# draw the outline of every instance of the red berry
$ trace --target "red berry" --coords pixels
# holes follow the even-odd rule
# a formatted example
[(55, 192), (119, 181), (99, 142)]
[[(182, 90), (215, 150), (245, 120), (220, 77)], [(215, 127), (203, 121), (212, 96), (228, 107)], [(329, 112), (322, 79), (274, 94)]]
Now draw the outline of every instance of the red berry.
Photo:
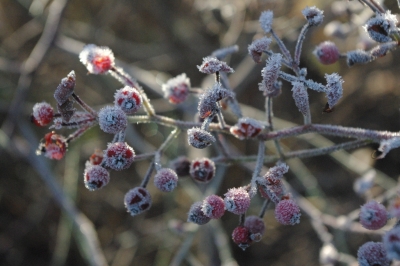
[(188, 222), (192, 222), (199, 225), (203, 225), (209, 222), (210, 220), (210, 218), (205, 215), (202, 210), (202, 202), (198, 201), (200, 202), (195, 202), (190, 208), (188, 215), (188, 219), (187, 220)]
[(236, 124), (230, 128), (230, 132), (236, 137), (242, 140), (248, 138), (252, 138), (258, 135), (261, 131), (263, 127), (261, 123), (256, 120), (249, 118), (240, 118)]
[(249, 230), (250, 234), (250, 239), (254, 241), (258, 241), (262, 239), (261, 238), (265, 231), (265, 225), (262, 219), (263, 218), (261, 218), (257, 216), (247, 216), (244, 223), (244, 227), (245, 227)]
[(325, 41), (317, 46), (314, 51), (313, 53), (321, 63), (327, 65), (335, 63), (339, 59), (340, 55), (340, 53), (337, 47), (334, 43), (329, 41)]
[(36, 154), (40, 154), (44, 153), (45, 156), (51, 159), (59, 160), (63, 158), (67, 150), (67, 143), (64, 137), (55, 133), (54, 131), (51, 132), (46, 134), (44, 138), (45, 142), (40, 144)]
[(225, 211), (225, 207), (224, 200), (220, 197), (216, 195), (210, 195), (203, 200), (202, 206), (202, 210), (205, 215), (210, 218), (214, 219), (218, 219), (222, 217)]
[(162, 85), (162, 89), (164, 93), (164, 97), (168, 99), (170, 103), (177, 104), (181, 103), (181, 102), (185, 101), (189, 94), (190, 86), (190, 82), (189, 78), (186, 77), (186, 74), (182, 74), (177, 76), (177, 77), (170, 79), (166, 83)]
[(108, 184), (110, 179), (109, 172), (104, 168), (99, 165), (90, 165), (85, 169), (84, 174), (84, 179), (85, 187), (90, 190), (93, 191), (101, 188)]
[(92, 155), (90, 156), (89, 160), (90, 164), (94, 165), (98, 165), (102, 163), (103, 159), (104, 156), (103, 151), (99, 150), (101, 149), (96, 149)]
[(243, 226), (239, 226), (235, 228), (232, 233), (232, 239), (238, 246), (244, 250), (250, 245), (252, 241), (250, 238), (250, 233), (249, 229)]
[(364, 244), (359, 248), (357, 254), (359, 266), (369, 266), (374, 265), (385, 266), (389, 266), (390, 262), (387, 257), (387, 253), (382, 243), (378, 242), (373, 242), (371, 241)]
[(87, 44), (83, 49), (79, 55), (80, 60), (87, 68), (90, 73), (97, 74), (101, 74), (105, 73), (110, 70), (114, 67), (114, 56), (112, 50), (107, 47), (100, 47), (93, 44)]
[(360, 214), (360, 222), (363, 227), (370, 230), (376, 230), (382, 228), (387, 223), (388, 215), (385, 207), (381, 204), (375, 201), (370, 201), (362, 206), (361, 205)]
[(104, 159), (103, 159), (106, 166), (112, 169), (117, 171), (122, 170), (129, 168), (133, 161), (134, 161), (135, 153), (133, 149), (126, 143), (121, 142), (117, 142), (115, 143), (110, 143), (107, 148), (104, 152)]
[(177, 186), (178, 178), (177, 174), (171, 169), (169, 168), (163, 168), (159, 170), (158, 170), (157, 174), (154, 177), (154, 183), (157, 188), (164, 192), (169, 192), (171, 191)]
[(151, 207), (151, 202), (152, 204), (150, 193), (145, 188), (141, 187), (136, 187), (127, 192), (124, 199), (125, 206), (130, 214), (134, 216), (143, 212), (147, 210)]
[(300, 209), (297, 204), (296, 202), (291, 199), (284, 199), (277, 204), (275, 208), (275, 217), (279, 223), (283, 224), (284, 225), (294, 225), (300, 222), (300, 215), (301, 217)]
[(197, 181), (202, 183), (206, 183), (208, 182), (214, 177), (215, 173), (215, 165), (213, 161), (207, 158), (201, 158), (203, 159), (199, 159), (193, 160), (190, 166), (190, 173), (191, 177)]
[(142, 104), (142, 98), (140, 94), (137, 90), (137, 89), (127, 86), (123, 88), (118, 90), (117, 90), (114, 96), (115, 100), (114, 102), (116, 106), (120, 107), (126, 114), (133, 114), (138, 111)]
[(102, 130), (107, 133), (114, 134), (115, 134), (125, 129), (127, 125), (127, 118), (125, 112), (120, 108), (116, 106), (106, 106), (100, 110), (98, 114), (99, 120), (99, 125)]
[(238, 215), (243, 214), (246, 212), (250, 205), (250, 198), (249, 194), (244, 188), (240, 187), (238, 188), (233, 188), (229, 189), (227, 193), (224, 194), (225, 198), (224, 197), (225, 206), (226, 210)]
[(51, 122), (53, 118), (54, 114), (54, 113), (53, 109), (51, 105), (45, 102), (41, 102), (43, 103), (36, 103), (33, 108), (33, 112), (31, 116), (31, 121), (36, 124), (34, 125), (41, 126), (45, 126)]

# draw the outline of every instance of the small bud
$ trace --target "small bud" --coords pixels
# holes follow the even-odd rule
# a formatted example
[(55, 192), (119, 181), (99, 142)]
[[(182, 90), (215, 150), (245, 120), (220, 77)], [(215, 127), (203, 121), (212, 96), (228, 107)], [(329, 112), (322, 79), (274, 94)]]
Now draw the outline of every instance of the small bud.
[(194, 147), (199, 149), (203, 149), (209, 146), (214, 142), (215, 142), (215, 138), (208, 132), (199, 128), (192, 128), (187, 131), (189, 144)]
[(371, 62), (375, 58), (368, 53), (362, 50), (354, 50), (352, 51), (347, 52), (347, 62), (348, 66), (352, 66), (355, 64), (363, 64)]
[(54, 94), (54, 97), (59, 105), (63, 105), (69, 98), (72, 94), (73, 94), (76, 82), (76, 76), (74, 71), (72, 71), (66, 76), (68, 77), (63, 78), (57, 88)]
[(191, 163), (189, 159), (185, 156), (181, 156), (170, 162), (170, 168), (174, 170), (176, 172), (179, 177), (181, 177), (189, 175), (190, 167)]
[(358, 262), (360, 266), (369, 266), (374, 265), (385, 266), (389, 266), (390, 262), (387, 257), (387, 253), (383, 245), (383, 243), (379, 242), (374, 242), (370, 241), (370, 242), (365, 243), (358, 249), (357, 256)]
[(51, 122), (54, 116), (54, 111), (50, 104), (46, 102), (42, 102), (40, 103), (36, 103), (33, 107), (33, 112), (31, 116), (31, 120), (35, 125), (40, 126), (45, 126)]
[(322, 11), (314, 6), (315, 7), (306, 7), (306, 8), (302, 10), (302, 14), (304, 15), (308, 22), (310, 26), (316, 26), (320, 25), (323, 21), (324, 16)]
[(282, 55), (280, 54), (272, 54), (268, 59), (266, 63), (266, 65), (262, 70), (261, 75), (262, 73), (262, 81), (259, 85), (259, 90), (264, 92), (264, 95), (270, 97), (277, 96), (276, 93), (276, 88), (275, 83), (276, 83), (279, 76), (279, 72), (281, 67)]
[(377, 230), (381, 228), (385, 225), (386, 225), (388, 217), (388, 214), (385, 207), (381, 204), (375, 201), (370, 201), (362, 206), (361, 205), (360, 213), (360, 217), (359, 215), (361, 225), (365, 228), (371, 230)]
[(164, 192), (170, 192), (175, 189), (176, 185), (177, 187), (178, 177), (177, 175), (172, 169), (168, 168), (163, 168), (159, 170), (158, 170), (155, 176), (154, 177), (154, 183), (156, 187), (160, 190)]
[(276, 205), (275, 210), (275, 218), (276, 218), (278, 222), (284, 225), (294, 225), (300, 223), (300, 215), (301, 217), (300, 209), (296, 202), (294, 200), (290, 199), (286, 199), (282, 200)]
[(203, 62), (201, 66), (197, 66), (200, 72), (207, 74), (213, 74), (217, 72), (222, 72), (233, 73), (234, 71), (233, 69), (224, 62), (212, 57), (205, 57), (204, 59), (203, 57)]
[(124, 111), (120, 108), (116, 106), (106, 106), (100, 110), (98, 114), (99, 120), (99, 125), (101, 129), (102, 130), (107, 133), (114, 134), (115, 134), (125, 129), (127, 125), (127, 117)]
[(210, 195), (203, 200), (202, 204), (202, 208), (201, 208), (204, 214), (208, 217), (212, 219), (218, 219), (222, 217), (225, 211), (225, 207), (224, 200), (220, 197), (216, 195)]
[(248, 46), (248, 50), (249, 54), (256, 63), (261, 63), (261, 57), (263, 52), (268, 50), (269, 46), (271, 42), (271, 39), (267, 37), (263, 37), (263, 38), (255, 40)]
[(133, 161), (134, 161), (135, 153), (133, 149), (126, 143), (122, 142), (117, 142), (113, 143), (109, 143), (107, 148), (104, 152), (104, 159), (103, 159), (106, 166), (114, 170), (120, 171), (129, 168)]
[(236, 124), (230, 128), (230, 132), (236, 137), (242, 140), (247, 138), (251, 138), (255, 137), (260, 133), (263, 128), (263, 125), (258, 121), (254, 119), (246, 117), (247, 118), (240, 118)]
[(182, 74), (177, 76), (177, 77), (170, 79), (164, 84), (162, 86), (162, 90), (164, 93), (164, 97), (169, 100), (169, 102), (173, 104), (177, 104), (181, 103), (185, 101), (189, 94), (190, 86), (191, 88), (189, 77), (188, 79), (185, 73)]
[(137, 90), (137, 89), (127, 86), (124, 87), (124, 88), (117, 90), (114, 96), (115, 99), (114, 104), (122, 110), (127, 114), (133, 114), (139, 110), (142, 104), (142, 98), (140, 94)]
[(252, 241), (250, 238), (250, 234), (249, 229), (243, 226), (239, 226), (235, 228), (232, 233), (232, 239), (240, 248), (244, 250), (247, 248), (248, 248)]
[(151, 202), (152, 204), (150, 193), (145, 188), (141, 187), (135, 187), (126, 193), (124, 200), (125, 207), (126, 207), (129, 213), (133, 216), (137, 215), (147, 210), (151, 207)]
[(200, 200), (199, 202), (195, 202), (190, 208), (187, 221), (190, 222), (200, 225), (203, 225), (209, 222), (211, 219), (204, 214), (202, 210), (202, 203)]
[(233, 188), (229, 189), (227, 193), (224, 194), (225, 198), (224, 197), (225, 206), (226, 210), (238, 215), (243, 214), (246, 212), (250, 205), (250, 198), (249, 193), (242, 187), (238, 187), (240, 188)]
[(96, 74), (103, 74), (105, 73), (114, 67), (114, 57), (113, 53), (110, 48), (106, 47), (100, 47), (93, 44), (87, 44), (83, 49), (79, 55), (80, 60), (88, 69), (89, 73)]
[(341, 78), (337, 73), (333, 73), (329, 75), (325, 73), (325, 78), (327, 82), (326, 89), (327, 89), (326, 94), (328, 101), (329, 108), (332, 109), (337, 103), (340, 99), (342, 97), (343, 93), (342, 83), (344, 82)]
[(308, 94), (306, 89), (303, 83), (299, 81), (294, 81), (296, 82), (292, 82), (293, 87), (292, 90), (292, 94), (294, 101), (295, 99), (295, 104), (301, 113), (305, 116), (309, 113), (309, 107)]
[(267, 11), (263, 11), (260, 16), (259, 21), (260, 24), (262, 29), (263, 29), (265, 33), (270, 33), (271, 29), (272, 29), (273, 15), (273, 11), (269, 10)]
[(400, 227), (396, 227), (386, 232), (383, 236), (383, 241), (384, 249), (386, 250), (387, 254), (387, 258), (390, 260), (394, 259), (395, 260), (400, 260)]
[(108, 184), (110, 180), (109, 172), (104, 168), (99, 165), (89, 165), (89, 166), (85, 168), (84, 175), (84, 179), (85, 187), (91, 191), (93, 191), (101, 188)]
[(203, 158), (201, 159), (197, 159), (192, 161), (190, 165), (190, 169), (189, 172), (192, 178), (197, 181), (201, 183), (206, 183), (208, 182), (214, 177), (215, 173), (215, 165), (213, 161), (207, 158)]
[(325, 41), (317, 46), (313, 52), (314, 55), (316, 56), (320, 63), (327, 65), (337, 62), (340, 56), (340, 53), (337, 47), (334, 43), (329, 41)]

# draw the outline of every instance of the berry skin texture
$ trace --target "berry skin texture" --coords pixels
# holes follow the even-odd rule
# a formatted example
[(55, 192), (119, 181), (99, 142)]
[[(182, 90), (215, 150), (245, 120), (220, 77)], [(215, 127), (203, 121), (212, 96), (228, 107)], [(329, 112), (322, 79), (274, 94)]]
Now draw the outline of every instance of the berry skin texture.
[(202, 206), (201, 208), (204, 214), (208, 217), (212, 219), (218, 219), (222, 217), (225, 211), (225, 207), (224, 200), (220, 197), (216, 195), (210, 195), (203, 200)]
[(279, 223), (283, 224), (284, 225), (294, 225), (298, 223), (300, 223), (300, 215), (301, 217), (300, 209), (297, 204), (296, 202), (291, 199), (286, 199), (281, 201), (276, 205), (275, 210), (275, 217)]
[(164, 93), (164, 97), (169, 100), (169, 102), (173, 104), (177, 104), (181, 103), (185, 101), (189, 94), (190, 86), (191, 88), (189, 77), (188, 79), (185, 73), (184, 73), (180, 75), (179, 75), (174, 78), (170, 79), (164, 84), (162, 85), (162, 89)]
[(90, 165), (85, 169), (84, 174), (84, 181), (85, 187), (91, 191), (97, 190), (103, 187), (108, 184), (110, 180), (110, 176), (108, 171), (106, 169), (99, 165)]
[(250, 205), (250, 197), (248, 193), (244, 188), (240, 187), (238, 188), (233, 188), (229, 189), (227, 193), (224, 194), (225, 198), (224, 197), (225, 206), (226, 210), (238, 215), (244, 214), (246, 212)]
[(232, 239), (241, 249), (245, 250), (251, 243), (250, 234), (249, 229), (243, 226), (239, 226), (235, 228), (232, 233)]
[(387, 258), (391, 260), (393, 259), (398, 260), (400, 260), (400, 227), (396, 227), (392, 229), (385, 233), (382, 239), (384, 247), (387, 253)]
[(51, 122), (53, 118), (54, 114), (54, 111), (50, 104), (46, 102), (42, 102), (40, 103), (36, 103), (33, 108), (33, 112), (31, 116), (31, 120), (35, 125), (40, 126), (45, 126)]
[(161, 168), (154, 177), (154, 183), (156, 187), (160, 190), (164, 192), (171, 192), (177, 186), (178, 178), (177, 174), (172, 169), (168, 168)]
[(247, 118), (240, 118), (236, 124), (230, 128), (230, 132), (236, 137), (242, 140), (247, 138), (251, 138), (255, 137), (260, 133), (263, 128), (263, 125), (259, 122), (258, 121), (251, 118), (245, 117)]
[(208, 217), (203, 213), (202, 208), (202, 203), (200, 200), (199, 202), (195, 202), (190, 208), (187, 221), (190, 222), (200, 225), (203, 225), (209, 222), (211, 218)]
[(151, 207), (151, 202), (152, 204), (150, 193), (145, 188), (141, 187), (136, 187), (127, 192), (125, 196), (124, 201), (125, 206), (130, 214), (133, 216), (137, 215), (147, 210)]
[(110, 48), (106, 47), (100, 47), (93, 44), (87, 44), (83, 49), (79, 55), (80, 60), (88, 69), (89, 73), (96, 74), (103, 74), (107, 72), (113, 68), (115, 59), (113, 53)]
[(133, 149), (126, 143), (121, 142), (118, 142), (114, 143), (110, 143), (107, 148), (104, 152), (104, 156), (103, 160), (106, 166), (114, 170), (120, 171), (129, 168), (133, 161), (134, 161), (135, 153)]
[(333, 64), (339, 60), (340, 53), (337, 47), (334, 43), (329, 41), (325, 41), (317, 46), (313, 52), (313, 54), (318, 58), (319, 62), (325, 65)]
[(360, 217), (359, 215), (361, 225), (365, 228), (371, 230), (376, 230), (382, 228), (387, 223), (388, 215), (385, 207), (381, 204), (375, 201), (370, 201), (362, 206), (361, 205), (360, 213)]
[(127, 118), (125, 113), (121, 108), (114, 106), (106, 106), (100, 110), (98, 114), (99, 120), (99, 125), (101, 129), (102, 130), (107, 133), (111, 134), (115, 134), (125, 129), (127, 125)]
[(198, 128), (192, 128), (187, 131), (189, 144), (194, 147), (199, 149), (203, 149), (209, 146), (214, 142), (215, 142), (215, 138), (208, 132), (202, 129)]
[(254, 216), (247, 216), (244, 223), (244, 227), (245, 227), (249, 230), (250, 234), (250, 239), (257, 242), (260, 240), (265, 231), (265, 225), (262, 219), (262, 218), (252, 215)]
[(127, 114), (133, 114), (137, 112), (140, 108), (142, 104), (142, 98), (139, 92), (134, 88), (127, 86), (124, 87), (124, 88), (117, 90), (114, 96), (115, 99), (114, 104), (120, 108)]
[(203, 158), (201, 159), (197, 159), (192, 161), (189, 172), (192, 178), (198, 182), (202, 183), (206, 183), (208, 182), (214, 177), (215, 173), (215, 165), (213, 161), (207, 158)]
[(360, 266), (369, 266), (374, 265), (385, 266), (389, 266), (390, 262), (387, 258), (387, 254), (382, 243), (370, 241), (362, 245), (358, 250), (357, 254), (358, 262)]

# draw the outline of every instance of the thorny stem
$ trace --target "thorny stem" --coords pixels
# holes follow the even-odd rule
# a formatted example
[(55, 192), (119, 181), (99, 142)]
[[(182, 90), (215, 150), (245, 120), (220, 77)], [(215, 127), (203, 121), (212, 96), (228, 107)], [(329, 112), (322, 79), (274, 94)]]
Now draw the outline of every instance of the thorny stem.
[(75, 100), (82, 108), (83, 109), (89, 113), (94, 117), (97, 119), (98, 117), (97, 112), (84, 102), (78, 95), (73, 92), (72, 95), (72, 96)]
[(149, 181), (153, 171), (155, 167), (155, 165), (154, 161), (152, 161), (141, 183), (140, 187), (146, 188), (147, 185)]

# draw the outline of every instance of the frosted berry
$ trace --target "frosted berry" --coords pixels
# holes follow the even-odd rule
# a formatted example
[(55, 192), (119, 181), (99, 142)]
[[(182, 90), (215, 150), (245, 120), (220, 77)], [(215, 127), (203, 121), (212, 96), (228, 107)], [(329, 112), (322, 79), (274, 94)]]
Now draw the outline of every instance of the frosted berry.
[(99, 165), (90, 165), (85, 169), (84, 174), (84, 183), (86, 188), (92, 191), (99, 189), (103, 187), (108, 184), (110, 180), (110, 176), (108, 171), (106, 169)]
[(214, 142), (215, 142), (215, 138), (208, 132), (202, 129), (198, 128), (192, 128), (187, 131), (188, 135), (188, 141), (190, 145), (194, 147), (199, 149), (203, 149), (209, 146)]
[(276, 218), (278, 222), (284, 225), (294, 225), (300, 222), (300, 215), (301, 217), (300, 209), (295, 201), (291, 199), (285, 199), (283, 200), (282, 200), (276, 205), (275, 210), (275, 218)]
[(229, 189), (227, 193), (224, 194), (225, 198), (224, 197), (225, 206), (226, 210), (238, 215), (243, 214), (246, 212), (250, 205), (250, 198), (249, 193), (242, 187), (238, 187), (240, 188), (233, 188)]
[(48, 158), (52, 159), (59, 160), (63, 158), (67, 150), (67, 144), (66, 139), (62, 136), (57, 134), (56, 135), (54, 131), (51, 132), (46, 134), (44, 138), (44, 143), (40, 143), (38, 150), (35, 152), (38, 154), (42, 154), (42, 153)]
[(220, 197), (216, 195), (210, 195), (203, 200), (202, 206), (202, 210), (205, 215), (210, 218), (214, 219), (218, 219), (222, 217), (225, 211), (225, 207), (224, 200)]
[(171, 169), (169, 168), (163, 168), (159, 170), (158, 170), (155, 176), (154, 177), (154, 183), (156, 187), (160, 190), (164, 192), (169, 192), (173, 190), (177, 186), (178, 178), (177, 174)]
[(334, 43), (329, 41), (325, 41), (317, 46), (313, 52), (314, 56), (315, 55), (321, 64), (328, 65), (337, 62), (340, 56), (340, 53), (337, 47)]
[(112, 169), (117, 171), (122, 170), (129, 168), (133, 161), (134, 161), (135, 153), (133, 149), (126, 143), (122, 142), (117, 142), (115, 143), (110, 143), (107, 148), (104, 152), (104, 159), (103, 159), (106, 166)]
[(235, 228), (232, 233), (232, 239), (240, 248), (244, 250), (247, 248), (248, 248), (252, 241), (250, 238), (250, 234), (249, 229), (243, 226), (239, 226)]
[(127, 86), (124, 87), (124, 88), (117, 90), (114, 96), (115, 99), (114, 104), (120, 108), (127, 114), (133, 114), (139, 110), (142, 104), (142, 98), (140, 94), (137, 89)]
[(96, 149), (92, 155), (90, 156), (89, 160), (90, 164), (94, 165), (98, 165), (102, 163), (103, 159), (104, 156), (103, 151), (99, 150), (101, 149)]
[(190, 208), (187, 221), (190, 222), (200, 225), (203, 225), (209, 222), (211, 218), (208, 217), (203, 213), (202, 208), (202, 203), (200, 200), (199, 202), (195, 202)]
[(398, 260), (400, 260), (400, 227), (395, 227), (384, 234), (383, 239), (382, 237), (384, 248), (387, 253), (387, 258), (391, 260), (393, 259)]
[(261, 131), (263, 127), (263, 125), (259, 122), (258, 121), (251, 118), (245, 117), (247, 118), (240, 118), (236, 124), (230, 128), (230, 132), (236, 137), (242, 140), (248, 138), (252, 138), (257, 136)]
[(170, 168), (174, 170), (180, 178), (181, 177), (189, 175), (190, 167), (191, 163), (189, 159), (185, 156), (180, 156), (174, 160), (170, 162)]
[(33, 107), (33, 112), (31, 116), (31, 120), (35, 125), (40, 126), (45, 126), (51, 122), (54, 116), (54, 111), (51, 105), (45, 102), (41, 102), (43, 103), (36, 103)]
[(394, 217), (398, 219), (400, 218), (400, 197), (397, 197), (391, 201), (389, 206), (388, 209), (390, 216), (390, 217)]
[(289, 167), (285, 163), (280, 163), (275, 166), (270, 168), (266, 174), (261, 178), (258, 179), (259, 189), (262, 197), (269, 199), (275, 203), (277, 203), (281, 200), (285, 193), (285, 187), (282, 181), (282, 176), (288, 172)]
[(162, 89), (164, 93), (164, 97), (169, 100), (169, 102), (174, 104), (178, 104), (184, 101), (185, 101), (189, 94), (190, 86), (191, 88), (189, 77), (188, 79), (185, 73), (182, 74), (177, 76), (177, 77), (170, 79), (164, 84), (162, 85)]
[(101, 74), (105, 73), (113, 68), (115, 59), (112, 50), (107, 47), (100, 47), (93, 44), (87, 44), (83, 49), (79, 55), (80, 60), (88, 69), (89, 73), (96, 74)]
[(116, 106), (106, 106), (100, 110), (98, 114), (99, 118), (99, 125), (102, 130), (107, 133), (114, 134), (115, 134), (125, 129), (127, 125), (127, 118), (125, 112), (120, 108)]
[(364, 244), (358, 249), (357, 256), (359, 266), (369, 266), (374, 265), (385, 266), (389, 266), (390, 262), (387, 258), (387, 253), (383, 245), (383, 243), (370, 241)]
[(364, 28), (368, 34), (371, 38), (372, 39), (377, 42), (383, 43), (392, 41), (390, 34), (397, 31), (396, 27), (397, 21), (397, 20), (396, 16), (391, 14), (390, 11), (385, 12), (387, 13), (378, 14), (374, 17), (368, 20), (365, 25)]
[(252, 215), (254, 216), (247, 216), (244, 223), (244, 227), (245, 227), (249, 230), (250, 234), (250, 239), (257, 242), (257, 241), (261, 240), (261, 238), (265, 231), (265, 225), (262, 219), (262, 218)]
[(191, 177), (197, 181), (202, 183), (206, 183), (208, 182), (214, 177), (215, 173), (215, 165), (213, 161), (207, 158), (203, 158), (201, 159), (197, 159), (192, 161), (190, 165), (190, 173)]
[(151, 202), (152, 204), (151, 197), (149, 191), (142, 187), (136, 187), (127, 192), (125, 196), (124, 201), (125, 206), (130, 214), (134, 216), (143, 212), (147, 210), (151, 207)]
[(361, 205), (360, 214), (360, 222), (363, 227), (370, 230), (376, 230), (382, 228), (387, 223), (388, 215), (385, 207), (381, 204), (375, 201), (370, 201), (362, 206)]
[(204, 60), (203, 61), (202, 65), (196, 67), (198, 68), (200, 72), (207, 74), (213, 74), (217, 72), (223, 72), (232, 73), (235, 71), (230, 67), (225, 62), (221, 61), (216, 58), (212, 57), (206, 57), (202, 59)]

